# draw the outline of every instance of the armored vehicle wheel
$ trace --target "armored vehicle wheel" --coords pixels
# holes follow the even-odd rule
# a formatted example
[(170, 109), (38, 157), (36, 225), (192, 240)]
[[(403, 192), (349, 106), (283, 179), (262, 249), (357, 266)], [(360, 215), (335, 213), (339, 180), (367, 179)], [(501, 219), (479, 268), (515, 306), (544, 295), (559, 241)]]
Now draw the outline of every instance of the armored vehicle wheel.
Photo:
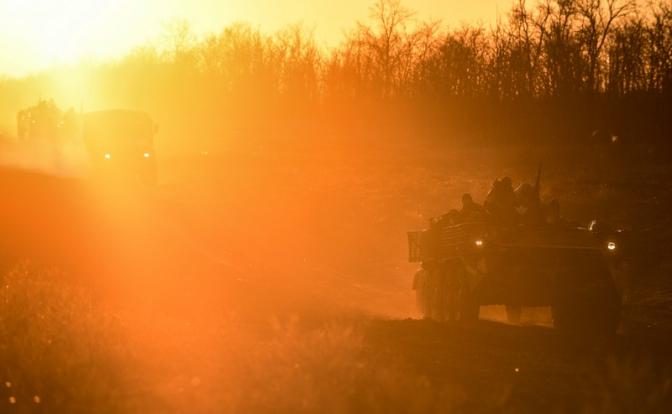
[(471, 322), (478, 321), (479, 317), (480, 310), (480, 306), (471, 293), (462, 293), (460, 300), (460, 305), (459, 320), (463, 322)]
[(522, 311), (522, 307), (518, 305), (506, 305), (505, 308), (506, 312), (507, 320), (510, 323), (517, 324), (520, 322)]
[(460, 314), (460, 321), (467, 322), (474, 322), (479, 320), (480, 306), (472, 301), (468, 301), (461, 307)]
[(558, 278), (558, 284), (564, 284), (563, 288), (558, 288), (558, 292), (552, 306), (552, 314), (555, 328), (569, 333), (586, 334), (611, 335), (616, 332), (620, 323), (621, 313), (621, 297), (605, 263), (592, 258), (584, 261), (578, 267), (574, 267), (573, 274)]
[(429, 273), (425, 290), (425, 319), (439, 320), (439, 314), (440, 312), (439, 307), (440, 303), (439, 302), (440, 278), (437, 270), (434, 270)]
[(418, 310), (423, 318), (427, 319), (431, 317), (431, 273), (424, 269), (416, 273), (414, 280), (413, 287), (416, 292), (416, 302)]
[(424, 319), (429, 319), (438, 320), (440, 317), (439, 313), (440, 299), (440, 280), (439, 273), (434, 269), (430, 270), (425, 270), (422, 274), (416, 288), (416, 296), (418, 308), (420, 311)]
[(615, 333), (619, 326), (621, 314), (621, 304), (616, 292), (611, 293), (603, 292), (595, 292), (589, 293), (580, 298), (576, 297), (571, 299), (567, 298), (556, 303), (552, 307), (552, 315), (555, 327), (560, 330), (573, 333), (586, 334), (590, 333), (611, 335)]
[(439, 321), (456, 320), (459, 310), (458, 306), (459, 284), (456, 277), (455, 270), (447, 266), (441, 266), (426, 270), (416, 273), (413, 286), (416, 292), (416, 301), (418, 309), (424, 318)]

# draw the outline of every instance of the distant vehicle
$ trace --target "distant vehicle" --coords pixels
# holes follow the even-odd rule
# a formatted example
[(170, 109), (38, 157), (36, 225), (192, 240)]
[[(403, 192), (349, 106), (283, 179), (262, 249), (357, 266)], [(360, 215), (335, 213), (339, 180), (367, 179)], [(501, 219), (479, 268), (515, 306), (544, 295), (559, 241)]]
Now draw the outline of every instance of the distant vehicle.
[(124, 179), (131, 178), (147, 185), (155, 185), (157, 181), (157, 167), (153, 141), (158, 128), (149, 116), (143, 112), (127, 110), (107, 110), (83, 114), (83, 136), (85, 145), (94, 170), (94, 174), (100, 177)]
[(40, 141), (58, 145), (68, 141), (76, 135), (78, 118), (76, 114), (72, 108), (64, 112), (51, 100), (40, 100), (36, 105), (22, 109), (17, 114), (17, 136), (21, 142), (30, 142)]
[(433, 226), (428, 230), (409, 233), (410, 262), (422, 262), (423, 269), (416, 274), (414, 284), (420, 309), (426, 318), (442, 320), (453, 314), (455, 319), (466, 321), (478, 319), (480, 305), (505, 305), (509, 321), (516, 322), (519, 318), (523, 306), (550, 306), (555, 327), (566, 331), (614, 333), (619, 326), (621, 313), (621, 296), (611, 275), (610, 262), (620, 253), (617, 241), (602, 237), (589, 229), (563, 224), (548, 224), (504, 226), (484, 221), (447, 226)]

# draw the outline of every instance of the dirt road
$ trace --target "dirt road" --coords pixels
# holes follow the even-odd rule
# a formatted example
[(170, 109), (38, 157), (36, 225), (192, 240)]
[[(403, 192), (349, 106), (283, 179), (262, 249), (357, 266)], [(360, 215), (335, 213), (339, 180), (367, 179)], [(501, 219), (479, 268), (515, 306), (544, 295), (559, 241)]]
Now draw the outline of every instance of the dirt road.
[[(558, 411), (640, 411), (644, 407), (654, 412), (670, 401), (670, 308), (672, 289), (659, 276), (665, 272), (664, 262), (634, 284), (621, 335), (608, 341), (567, 338), (544, 326), (515, 326), (485, 321), (469, 327), (417, 320), (409, 281), (415, 267), (406, 263), (405, 230), (422, 226), (428, 216), (442, 212), (458, 199), (452, 196), (469, 190), (481, 199), (488, 187), (490, 172), (433, 169), (428, 165), (409, 160), (401, 164), (373, 158), (345, 163), (336, 157), (280, 162), (266, 156), (239, 156), (165, 161), (162, 184), (157, 188), (146, 188), (119, 182), (96, 182), (8, 168), (0, 169), (0, 186), (6, 194), (0, 212), (2, 265), (6, 268), (23, 259), (61, 269), (73, 283), (86, 285), (99, 300), (129, 309), (149, 309), (146, 325), (157, 325), (156, 311), (170, 328), (155, 337), (138, 328), (137, 337), (146, 339), (156, 355), (172, 354), (171, 369), (157, 362), (151, 371), (151, 387), (175, 391), (185, 371), (201, 371), (199, 382), (211, 375), (213, 383), (219, 383), (210, 358), (197, 365), (193, 354), (217, 355), (212, 347), (222, 339), (209, 336), (221, 315), (236, 315), (236, 320), (260, 338), (272, 337), (296, 354), (297, 361), (314, 356), (296, 343), (316, 343), (348, 349), (357, 343), (354, 360), (392, 377), (390, 388), (376, 391), (386, 395), (399, 387), (421, 395), (412, 411), (443, 411), (447, 403), (464, 410), (537, 412), (552, 405)], [(157, 345), (157, 336), (174, 346), (175, 320), (181, 321), (184, 351), (166, 350)], [(568, 183), (552, 176), (547, 186), (559, 192)], [(339, 331), (332, 339), (332, 324), (354, 330), (356, 339)], [(525, 323), (549, 325), (549, 320), (534, 314)], [(498, 319), (499, 310), (484, 308), (481, 316)], [(357, 367), (349, 362), (336, 366), (345, 372)], [(386, 371), (390, 360), (399, 363), (397, 371)], [(280, 331), (269, 328), (269, 321), (280, 321)], [(318, 365), (317, 372), (328, 372), (328, 366)], [(271, 374), (260, 368), (260, 379)], [(570, 212), (577, 200), (568, 200)], [(598, 183), (596, 191), (609, 191)], [(591, 193), (584, 182), (581, 192)]]

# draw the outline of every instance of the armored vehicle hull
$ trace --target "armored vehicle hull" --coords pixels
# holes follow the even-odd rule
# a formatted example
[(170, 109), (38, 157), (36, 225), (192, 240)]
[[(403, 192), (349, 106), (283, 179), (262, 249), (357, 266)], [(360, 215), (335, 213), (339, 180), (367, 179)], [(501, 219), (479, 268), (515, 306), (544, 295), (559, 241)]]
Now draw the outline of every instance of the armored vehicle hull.
[(584, 330), (614, 332), (619, 326), (621, 304), (620, 295), (611, 276), (608, 248), (587, 229), (556, 225), (520, 226), (507, 227), (493, 226), (486, 223), (467, 223), (463, 225), (440, 227), (421, 232), (409, 233), (411, 262), (421, 262), (423, 267), (416, 275), (414, 282), (419, 308), (425, 317), (441, 320), (456, 319), (467, 321), (477, 319), (480, 305), (506, 305), (508, 318), (514, 322), (519, 319), (521, 308), (527, 306), (551, 306), (555, 327), (566, 330)]

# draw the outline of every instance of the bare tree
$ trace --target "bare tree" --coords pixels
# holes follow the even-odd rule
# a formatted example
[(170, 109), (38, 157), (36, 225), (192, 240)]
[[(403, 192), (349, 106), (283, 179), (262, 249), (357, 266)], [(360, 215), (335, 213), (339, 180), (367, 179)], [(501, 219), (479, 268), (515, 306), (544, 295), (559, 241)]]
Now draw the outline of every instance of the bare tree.
[(648, 35), (647, 48), (648, 46), (647, 60), (649, 71), (647, 78), (647, 89), (651, 91), (657, 90), (672, 91), (672, 1), (668, 0), (661, 0), (654, 4), (649, 4), (652, 11), (652, 23), (647, 29)]
[(194, 45), (196, 40), (190, 24), (187, 20), (180, 19), (176, 19), (163, 23), (163, 41), (169, 57), (174, 60), (179, 60), (183, 59), (190, 54), (190, 50)]
[(589, 64), (587, 84), (590, 91), (595, 92), (600, 88), (599, 81), (600, 69), (600, 59), (603, 48), (613, 26), (616, 21), (632, 13), (636, 8), (636, 0), (577, 0), (576, 4), (577, 10), (583, 21), (581, 31), (583, 42), (585, 46)]

